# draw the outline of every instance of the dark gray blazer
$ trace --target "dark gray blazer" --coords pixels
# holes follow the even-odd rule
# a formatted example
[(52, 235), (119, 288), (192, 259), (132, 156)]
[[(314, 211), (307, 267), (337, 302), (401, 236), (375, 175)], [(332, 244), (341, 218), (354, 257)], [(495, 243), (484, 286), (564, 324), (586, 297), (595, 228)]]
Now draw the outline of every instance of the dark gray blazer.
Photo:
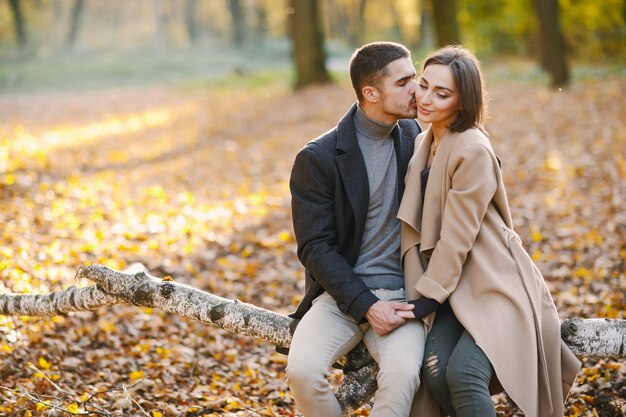
[[(292, 198), (292, 213), (298, 256), (305, 268), (305, 295), (292, 317), (302, 318), (316, 297), (326, 291), (336, 300), (341, 311), (350, 315), (358, 322), (362, 322), (364, 315), (371, 305), (378, 301), (361, 279), (354, 274), (353, 267), (358, 258), (366, 219), (369, 200), (369, 185), (364, 159), (358, 146), (353, 117), (357, 107), (356, 102), (334, 128), (307, 144), (296, 156), (290, 179), (290, 187)], [(398, 198), (402, 198), (406, 170), (414, 148), (414, 138), (422, 131), (414, 119), (402, 119), (392, 132), (396, 153)]]

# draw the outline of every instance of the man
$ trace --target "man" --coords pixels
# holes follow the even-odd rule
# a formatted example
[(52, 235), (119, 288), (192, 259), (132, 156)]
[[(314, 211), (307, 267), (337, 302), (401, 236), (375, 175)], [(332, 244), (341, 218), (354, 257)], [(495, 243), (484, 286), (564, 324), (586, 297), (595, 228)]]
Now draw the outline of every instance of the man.
[(350, 64), (350, 76), (358, 100), (335, 128), (307, 144), (296, 157), (291, 176), (292, 212), (299, 257), (306, 270), (306, 293), (293, 317), (301, 319), (292, 339), (287, 368), (288, 383), (297, 406), (305, 417), (342, 417), (341, 409), (326, 378), (329, 367), (362, 340), (379, 366), (378, 385), (371, 417), (407, 416), (418, 388), (425, 338), (423, 326), (418, 320), (405, 320), (412, 316), (413, 305), (405, 303), (404, 280), (400, 265), (400, 224), (396, 217), (408, 162), (413, 153), (414, 139), (421, 130), (415, 119), (417, 115), (415, 70), (408, 50), (400, 44), (379, 42), (366, 45), (354, 52)]

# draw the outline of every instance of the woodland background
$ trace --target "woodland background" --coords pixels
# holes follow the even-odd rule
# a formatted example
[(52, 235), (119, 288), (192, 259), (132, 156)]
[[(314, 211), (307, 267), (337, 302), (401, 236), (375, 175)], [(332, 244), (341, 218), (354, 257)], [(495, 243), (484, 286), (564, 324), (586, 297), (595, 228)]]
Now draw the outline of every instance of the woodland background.
[[(460, 42), (476, 51), (485, 69), (492, 113), (486, 124), (496, 151), (501, 158), (516, 228), (546, 278), (562, 317), (623, 317), (626, 306), (626, 185), (626, 0), (455, 0), (295, 0), (287, 1), (249, 0), (0, 0), (0, 293), (45, 293), (87, 283), (74, 280), (78, 267), (97, 262), (119, 270), (140, 261), (156, 276), (168, 277), (226, 298), (235, 298), (282, 313), (292, 312), (303, 292), (303, 271), (295, 255), (287, 182), (295, 153), (308, 141), (333, 126), (354, 100), (345, 69), (354, 47), (372, 40), (396, 40), (409, 46), (416, 62), (439, 43)], [(68, 415), (229, 416), (298, 416), (285, 382), (285, 358), (267, 344), (153, 310), (117, 305), (111, 308), (47, 318), (0, 316), (0, 416)], [(614, 358), (587, 358), (566, 408), (569, 416), (626, 416), (626, 364)], [(517, 415), (505, 396), (496, 398), (499, 416)], [(334, 371), (330, 378), (338, 384), (342, 373)], [(367, 405), (358, 414), (369, 415)]]

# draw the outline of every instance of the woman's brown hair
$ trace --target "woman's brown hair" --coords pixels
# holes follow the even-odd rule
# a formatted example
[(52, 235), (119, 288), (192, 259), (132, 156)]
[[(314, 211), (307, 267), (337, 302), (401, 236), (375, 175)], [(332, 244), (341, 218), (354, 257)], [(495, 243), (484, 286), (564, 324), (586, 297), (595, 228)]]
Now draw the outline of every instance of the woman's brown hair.
[(431, 65), (438, 64), (449, 66), (451, 70), (458, 90), (460, 109), (456, 119), (452, 122), (448, 128), (454, 132), (461, 132), (478, 125), (482, 122), (486, 115), (486, 106), (484, 94), (484, 84), (482, 78), (479, 61), (472, 52), (465, 48), (455, 45), (453, 46), (447, 46), (435, 51), (428, 56), (424, 62), (423, 69)]

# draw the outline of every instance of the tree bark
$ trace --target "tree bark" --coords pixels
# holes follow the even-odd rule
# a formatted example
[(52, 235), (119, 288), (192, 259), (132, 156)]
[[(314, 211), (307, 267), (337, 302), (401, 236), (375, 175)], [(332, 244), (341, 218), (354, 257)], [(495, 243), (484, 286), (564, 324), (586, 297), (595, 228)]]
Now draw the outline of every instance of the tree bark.
[(9, 4), (12, 14), (17, 44), (20, 49), (23, 49), (26, 44), (27, 37), (24, 23), (24, 19), (21, 7), (21, 3), (20, 0), (9, 0)]
[[(39, 295), (0, 294), (0, 314), (7, 315), (40, 316), (51, 316), (77, 311), (93, 310), (125, 302), (137, 306), (156, 308), (238, 334), (263, 340), (280, 348), (288, 348), (297, 323), (295, 319), (236, 300), (229, 300), (173, 281), (158, 279), (143, 271), (134, 273), (116, 271), (100, 265), (92, 265), (78, 269), (77, 278), (91, 279), (97, 285), (81, 288), (71, 287), (65, 291)], [(626, 357), (626, 320), (594, 319), (570, 319), (562, 323), (562, 338), (577, 356)], [(375, 393), (378, 367), (362, 342), (336, 365), (343, 368), (344, 376), (342, 384), (336, 394), (345, 416), (364, 405)]]
[(457, 13), (456, 0), (431, 0), (434, 21), (436, 32), (436, 37), (437, 45), (441, 47), (452, 44), (461, 44), (457, 19)]
[(619, 357), (623, 358), (626, 357), (626, 320), (606, 319), (582, 319), (576, 318), (563, 321), (561, 328), (561, 337), (576, 356)]
[[(165, 281), (149, 275), (143, 271), (135, 273), (124, 273), (99, 265), (92, 265), (78, 269), (77, 278), (85, 278), (95, 282), (96, 286), (81, 288), (71, 287), (65, 291), (41, 295), (0, 294), (0, 314), (6, 315), (41, 316), (52, 316), (75, 311), (95, 310), (101, 307), (107, 307), (124, 302), (137, 306), (156, 308), (238, 334), (263, 340), (280, 348), (288, 348), (297, 323), (295, 319), (236, 300), (230, 300), (172, 281)], [(378, 368), (362, 343), (349, 356), (338, 361), (337, 366), (344, 367), (344, 380), (336, 395), (345, 414), (348, 415), (366, 403), (374, 395)]]
[(296, 70), (296, 90), (308, 85), (330, 83), (330, 78), (325, 65), (325, 56), (323, 48), (324, 40), (320, 24), (317, 0), (290, 0), (292, 11), (290, 18), (290, 30), (293, 43), (293, 53)]
[(554, 87), (566, 86), (569, 82), (570, 78), (568, 66), (566, 60), (564, 43), (559, 21), (559, 9), (558, 0), (535, 0), (533, 1), (540, 28), (540, 47), (541, 61), (543, 68), (551, 75), (551, 85)]
[(66, 41), (66, 47), (70, 48), (73, 47), (76, 41), (80, 24), (81, 18), (83, 14), (85, 0), (75, 0), (72, 7), (70, 18), (69, 27), (70, 27)]

